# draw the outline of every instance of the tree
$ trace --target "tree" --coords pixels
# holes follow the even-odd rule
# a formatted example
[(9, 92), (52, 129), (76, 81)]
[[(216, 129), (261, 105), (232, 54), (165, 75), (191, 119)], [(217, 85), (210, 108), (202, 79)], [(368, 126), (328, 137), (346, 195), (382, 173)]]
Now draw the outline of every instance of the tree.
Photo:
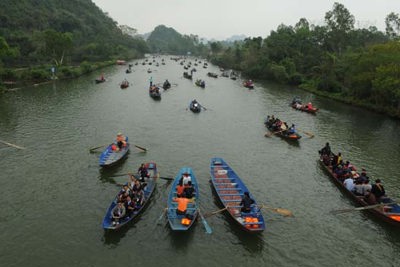
[(57, 32), (53, 30), (46, 30), (43, 34), (43, 36), (45, 44), (45, 48), (47, 55), (50, 55), (55, 62), (57, 66), (61, 66), (63, 63), (64, 57), (66, 52), (72, 49), (73, 45), (72, 38), (72, 34), (70, 33), (63, 33)]
[(330, 45), (335, 52), (342, 53), (342, 49), (345, 47), (348, 33), (354, 29), (355, 18), (350, 13), (342, 4), (335, 2), (332, 11), (328, 11), (325, 15), (325, 21), (327, 24), (328, 30), (330, 34)]
[(399, 14), (394, 14), (396, 13), (392, 12), (386, 17), (385, 21), (386, 27), (386, 34), (392, 39), (398, 38), (400, 35), (400, 19)]

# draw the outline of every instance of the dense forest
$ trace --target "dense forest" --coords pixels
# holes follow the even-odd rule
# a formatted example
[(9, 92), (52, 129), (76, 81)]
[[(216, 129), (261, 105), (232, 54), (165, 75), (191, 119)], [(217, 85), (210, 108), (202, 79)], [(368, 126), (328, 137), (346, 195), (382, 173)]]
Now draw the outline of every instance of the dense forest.
[(172, 28), (167, 27), (163, 25), (159, 25), (154, 29), (150, 35), (147, 40), (148, 45), (152, 53), (174, 54), (179, 55), (186, 55), (188, 52), (193, 55), (206, 56), (209, 50), (208, 46), (200, 42), (198, 35), (182, 35)]
[(386, 16), (386, 32), (378, 31), (376, 27), (370, 27), (366, 29), (354, 29), (355, 17), (341, 4), (335, 3), (331, 11), (325, 12), (325, 26), (310, 25), (307, 19), (303, 18), (294, 26), (281, 25), (266, 38), (248, 38), (243, 42), (236, 42), (234, 46), (225, 47), (219, 42), (211, 42), (212, 62), (223, 67), (240, 70), (249, 77), (270, 80), (302, 87), (321, 95), (325, 95), (339, 100), (385, 112), (393, 116), (400, 117), (400, 20), (399, 14), (391, 13)]
[(43, 79), (42, 75), (48, 75), (47, 73), (43, 73), (38, 69), (25, 75), (34, 77), (14, 77), (19, 75), (8, 68), (53, 65), (59, 67), (67, 74), (73, 75), (69, 69), (60, 67), (66, 65), (79, 65), (85, 61), (85, 69), (89, 70), (92, 62), (103, 62), (120, 58), (133, 58), (142, 56), (149, 50), (146, 42), (140, 38), (136, 38), (124, 33), (114, 20), (109, 17), (90, 0), (62, 0), (58, 1), (50, 0), (20, 0), (16, 1), (10, 0), (1, 0), (0, 5), (0, 77), (4, 79), (13, 79), (17, 78), (26, 79)]

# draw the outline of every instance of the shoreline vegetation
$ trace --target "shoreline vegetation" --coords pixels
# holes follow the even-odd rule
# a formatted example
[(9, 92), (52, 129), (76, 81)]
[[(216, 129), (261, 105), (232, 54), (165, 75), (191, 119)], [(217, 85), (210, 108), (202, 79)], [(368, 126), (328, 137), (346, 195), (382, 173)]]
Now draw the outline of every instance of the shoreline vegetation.
[(69, 65), (61, 66), (58, 70), (56, 67), (54, 77), (51, 71), (53, 66), (47, 65), (23, 68), (19, 68), (13, 69), (9, 68), (7, 69), (3, 69), (3, 75), (6, 74), (8, 78), (1, 82), (0, 83), (0, 92), (8, 92), (17, 90), (26, 87), (32, 86), (36, 86), (56, 81), (57, 80), (63, 80), (77, 78), (108, 66), (115, 65), (117, 61), (113, 60), (107, 60), (109, 61), (97, 62), (83, 62), (77, 66), (67, 66)]

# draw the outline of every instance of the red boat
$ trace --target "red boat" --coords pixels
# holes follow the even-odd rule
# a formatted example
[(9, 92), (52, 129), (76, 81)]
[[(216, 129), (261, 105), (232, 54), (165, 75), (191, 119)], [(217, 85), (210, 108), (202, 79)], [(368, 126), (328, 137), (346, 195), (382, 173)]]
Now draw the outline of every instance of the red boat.
[(254, 89), (254, 84), (252, 80), (248, 80), (244, 82), (243, 83), (244, 87), (248, 88), (249, 89)]

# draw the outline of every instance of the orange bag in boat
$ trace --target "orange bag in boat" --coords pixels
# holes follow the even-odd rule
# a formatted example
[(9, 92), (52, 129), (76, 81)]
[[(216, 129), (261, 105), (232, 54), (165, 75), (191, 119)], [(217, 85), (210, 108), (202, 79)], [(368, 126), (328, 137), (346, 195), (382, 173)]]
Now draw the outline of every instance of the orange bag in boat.
[[(258, 223), (258, 218), (252, 218), (252, 222), (257, 223)], [(254, 224), (253, 223), (252, 228), (257, 228), (260, 226), (258, 224)]]
[(181, 223), (181, 224), (186, 226), (190, 225), (191, 221), (190, 219), (186, 218), (182, 218)]
[(390, 215), (389, 217), (392, 219), (400, 222), (400, 215)]

